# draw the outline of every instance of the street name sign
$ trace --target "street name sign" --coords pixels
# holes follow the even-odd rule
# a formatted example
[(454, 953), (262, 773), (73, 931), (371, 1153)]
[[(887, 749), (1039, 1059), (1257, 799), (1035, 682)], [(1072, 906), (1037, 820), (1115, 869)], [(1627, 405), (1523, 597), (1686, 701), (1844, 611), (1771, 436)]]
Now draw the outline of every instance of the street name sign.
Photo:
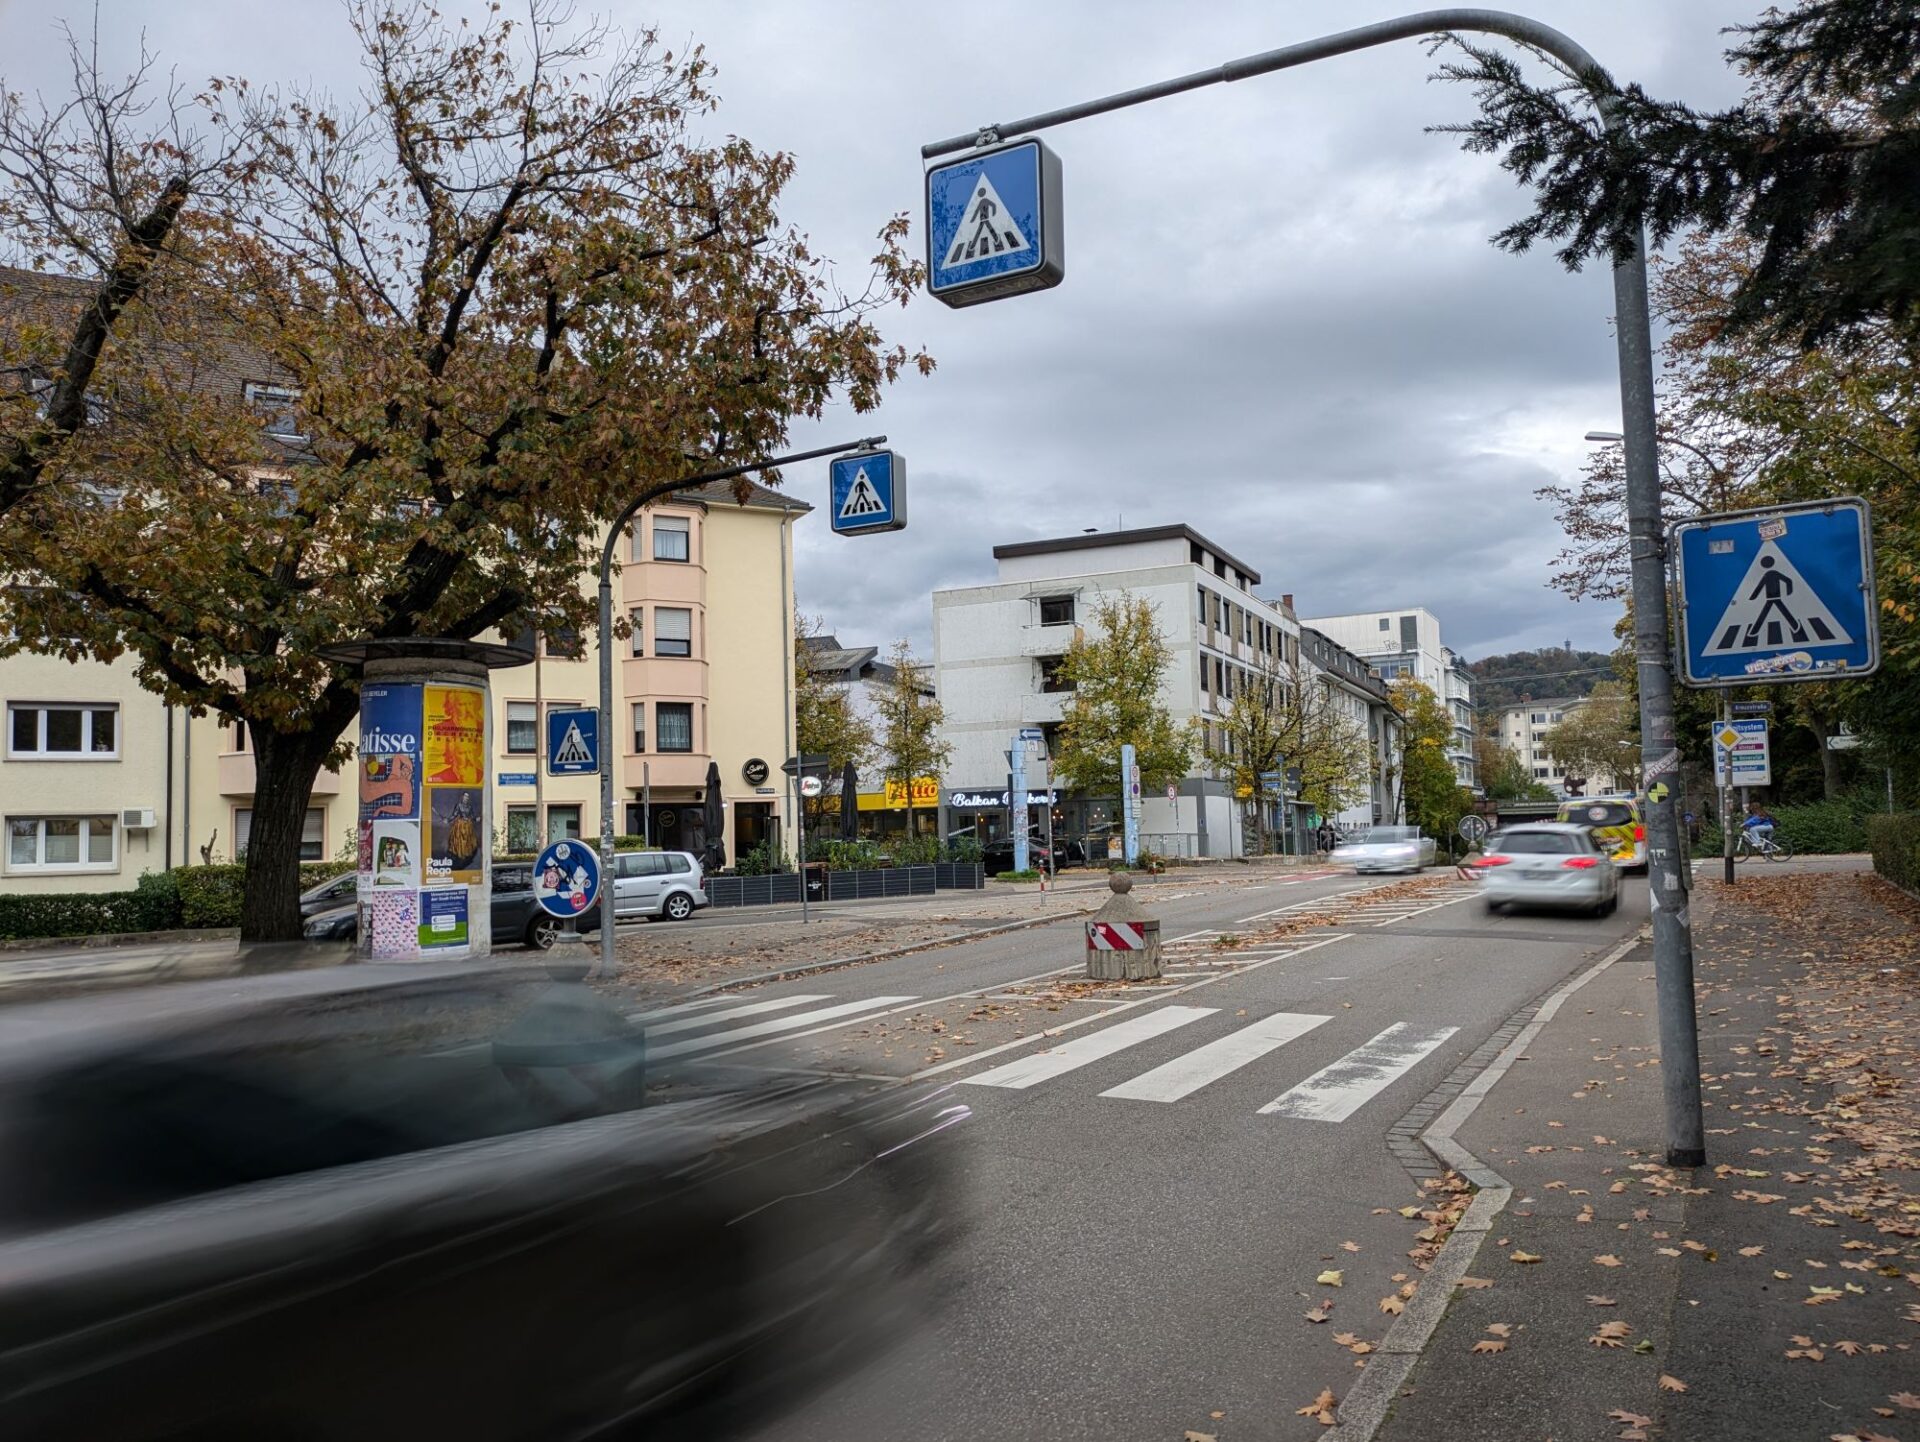
[(1714, 723), (1715, 774), (1718, 780), (1735, 787), (1763, 787), (1771, 785), (1770, 756), (1768, 722), (1764, 719), (1736, 719)]
[(1763, 700), (1757, 701), (1734, 700), (1729, 703), (1729, 710), (1732, 715), (1738, 717), (1763, 717), (1770, 716), (1772, 712), (1772, 702)]
[(893, 451), (874, 451), (839, 457), (830, 462), (830, 527), (836, 534), (855, 535), (904, 529), (907, 523), (904, 460)]
[(1865, 502), (1851, 497), (1800, 505), (1703, 517), (1674, 526), (1673, 539), (1683, 678), (1692, 687), (1727, 686), (1830, 679), (1871, 674), (1880, 664), (1869, 516)]
[(547, 717), (548, 771), (550, 775), (588, 774), (598, 771), (598, 711), (591, 708), (566, 708), (549, 711)]
[(935, 298), (957, 308), (1056, 286), (1065, 277), (1060, 159), (1035, 137), (984, 148), (928, 168), (925, 178), (928, 289)]

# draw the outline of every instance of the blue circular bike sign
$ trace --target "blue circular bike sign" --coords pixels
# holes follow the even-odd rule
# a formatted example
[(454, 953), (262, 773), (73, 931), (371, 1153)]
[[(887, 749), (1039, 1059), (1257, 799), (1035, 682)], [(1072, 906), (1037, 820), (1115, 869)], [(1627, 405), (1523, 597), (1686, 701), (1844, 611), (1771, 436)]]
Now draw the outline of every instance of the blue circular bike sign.
[(600, 863), (592, 848), (578, 840), (563, 840), (552, 843), (541, 852), (534, 866), (534, 888), (537, 904), (550, 914), (563, 918), (575, 918), (589, 911), (598, 898), (601, 881)]

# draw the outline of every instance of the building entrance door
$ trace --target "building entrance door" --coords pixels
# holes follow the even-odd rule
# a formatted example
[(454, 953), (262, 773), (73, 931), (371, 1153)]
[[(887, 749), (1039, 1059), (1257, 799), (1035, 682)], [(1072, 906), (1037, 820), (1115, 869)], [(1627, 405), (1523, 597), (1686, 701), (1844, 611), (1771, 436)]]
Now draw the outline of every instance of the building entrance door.
[(734, 860), (738, 859), (762, 844), (777, 837), (773, 802), (735, 802), (734, 807)]

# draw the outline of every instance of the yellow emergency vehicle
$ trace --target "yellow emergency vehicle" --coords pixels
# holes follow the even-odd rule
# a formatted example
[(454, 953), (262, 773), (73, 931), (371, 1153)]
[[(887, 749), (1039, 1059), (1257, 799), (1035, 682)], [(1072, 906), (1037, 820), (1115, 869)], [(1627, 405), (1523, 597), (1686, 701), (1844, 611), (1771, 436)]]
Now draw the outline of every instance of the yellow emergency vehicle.
[(1646, 835), (1639, 797), (1632, 794), (1610, 794), (1589, 798), (1569, 798), (1561, 803), (1556, 817), (1559, 822), (1586, 826), (1599, 848), (1609, 855), (1617, 869), (1643, 871), (1647, 868)]

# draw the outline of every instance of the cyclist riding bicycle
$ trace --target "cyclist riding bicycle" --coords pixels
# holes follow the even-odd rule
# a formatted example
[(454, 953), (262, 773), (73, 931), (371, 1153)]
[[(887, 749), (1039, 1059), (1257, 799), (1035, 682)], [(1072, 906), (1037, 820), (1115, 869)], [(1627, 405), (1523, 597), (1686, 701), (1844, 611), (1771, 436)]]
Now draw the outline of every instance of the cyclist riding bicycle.
[(1763, 845), (1771, 839), (1776, 824), (1774, 818), (1761, 806), (1756, 803), (1749, 803), (1743, 823), (1743, 828), (1757, 844)]

